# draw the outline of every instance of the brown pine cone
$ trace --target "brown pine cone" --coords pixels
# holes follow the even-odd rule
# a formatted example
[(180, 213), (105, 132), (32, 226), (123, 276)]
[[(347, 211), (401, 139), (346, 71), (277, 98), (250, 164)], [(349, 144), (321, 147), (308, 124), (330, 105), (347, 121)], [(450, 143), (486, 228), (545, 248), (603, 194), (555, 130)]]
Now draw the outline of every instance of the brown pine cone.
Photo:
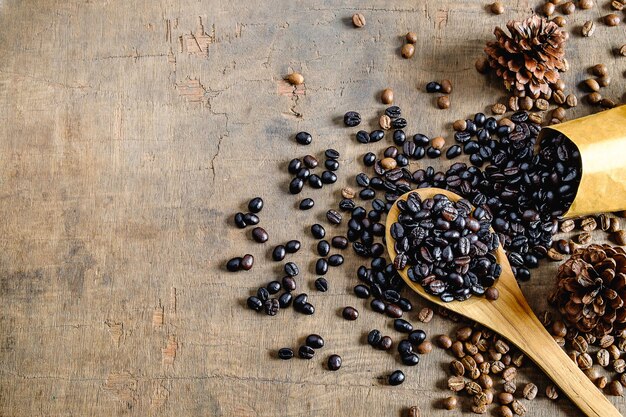
[(559, 26), (537, 15), (534, 15), (523, 21), (508, 21), (507, 26), (510, 36), (500, 27), (496, 27), (494, 31), (497, 40), (488, 42), (485, 48), (490, 66), (494, 69), (497, 76), (503, 79), (506, 88), (520, 95), (526, 94), (537, 99), (541, 94), (550, 95), (560, 77), (559, 72), (565, 70), (566, 66), (564, 55), (566, 36)]
[(556, 290), (549, 296), (549, 302), (557, 307), (568, 324), (584, 333), (590, 333), (597, 337), (601, 337), (608, 334), (619, 336), (626, 327), (626, 307), (624, 303), (626, 299), (626, 252), (623, 248), (610, 246), (606, 244), (600, 245), (593, 244), (586, 248), (576, 249), (573, 254), (558, 270)]

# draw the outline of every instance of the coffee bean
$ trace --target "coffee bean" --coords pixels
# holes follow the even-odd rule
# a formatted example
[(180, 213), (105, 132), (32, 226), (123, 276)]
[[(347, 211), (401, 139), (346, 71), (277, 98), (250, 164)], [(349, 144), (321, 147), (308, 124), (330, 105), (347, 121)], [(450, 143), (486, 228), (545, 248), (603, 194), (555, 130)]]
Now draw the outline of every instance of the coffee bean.
[(491, 288), (487, 288), (485, 292), (485, 298), (492, 301), (495, 300), (497, 300), (499, 297), (499, 291), (498, 289), (494, 287), (489, 287)]
[(437, 98), (437, 107), (441, 109), (448, 109), (450, 106), (450, 100), (449, 96), (441, 96)]
[(234, 257), (236, 258), (231, 258), (226, 264), (226, 269), (231, 272), (235, 272), (240, 270), (241, 268), (242, 258), (240, 257)]
[(604, 23), (608, 26), (618, 26), (621, 20), (620, 18), (617, 14), (611, 13), (603, 17), (603, 19)]
[(314, 238), (319, 239), (323, 239), (325, 235), (325, 230), (323, 226), (319, 224), (315, 224), (311, 226), (311, 232)]
[(275, 316), (278, 312), (280, 308), (279, 301), (274, 298), (273, 298), (265, 300), (263, 305), (264, 307), (265, 313), (270, 316)]
[(328, 357), (327, 364), (328, 369), (332, 371), (336, 371), (339, 370), (342, 364), (342, 359), (339, 355), (333, 354)]
[(299, 347), (298, 352), (299, 357), (303, 359), (307, 359), (308, 360), (313, 358), (315, 353), (314, 349), (312, 347), (305, 345), (303, 345)]
[(387, 88), (382, 91), (381, 96), (381, 100), (383, 104), (387, 104), (388, 105), (393, 103), (394, 97), (393, 89)]
[(290, 84), (295, 85), (300, 85), (304, 83), (304, 79), (303, 75), (297, 72), (294, 72), (285, 77), (285, 78)]
[(330, 247), (329, 243), (325, 240), (320, 240), (317, 245), (317, 251), (320, 256), (324, 257), (328, 255), (330, 251)]
[(296, 283), (293, 277), (287, 276), (282, 278), (282, 286), (286, 291), (290, 292), (295, 290), (296, 288)]
[(368, 287), (364, 285), (360, 284), (355, 286), (353, 290), (355, 295), (359, 298), (363, 298), (364, 299), (369, 298), (370, 294), (370, 291)]
[(283, 360), (288, 360), (292, 358), (293, 358), (294, 354), (293, 350), (289, 348), (281, 348), (278, 352), (278, 357)]
[(403, 319), (395, 319), (394, 322), (394, 329), (397, 331), (404, 333), (409, 333), (413, 330), (413, 326), (407, 321)]
[(259, 217), (252, 213), (247, 213), (243, 215), (243, 221), (244, 221), (246, 225), (255, 225), (259, 223)]
[(237, 212), (234, 217), (234, 221), (235, 225), (239, 228), (245, 228), (247, 225), (244, 219), (244, 214), (240, 212)]
[(298, 311), (303, 314), (308, 315), (313, 315), (315, 311), (315, 309), (313, 305), (309, 303), (305, 303), (304, 305), (297, 310)]
[(300, 132), (295, 135), (296, 142), (302, 145), (310, 145), (312, 142), (312, 137), (310, 133), (306, 132)]
[(353, 111), (349, 111), (344, 114), (344, 118), (343, 119), (345, 126), (349, 127), (353, 127), (358, 126), (361, 122), (361, 117), (359, 113)]
[(339, 158), (340, 157), (340, 153), (336, 150), (331, 148), (325, 150), (325, 157), (329, 159), (335, 160)]
[(355, 320), (358, 318), (359, 314), (357, 310), (353, 307), (348, 306), (343, 309), (342, 314), (343, 318), (347, 320)]
[(396, 386), (402, 384), (405, 380), (405, 376), (403, 372), (399, 370), (395, 371), (389, 375), (388, 380), (389, 385)]
[(327, 211), (326, 216), (327, 220), (331, 223), (337, 225), (341, 223), (342, 219), (342, 215), (336, 211), (331, 209)]
[(285, 258), (286, 252), (286, 248), (282, 245), (278, 245), (273, 249), (272, 254), (272, 259), (275, 261), (281, 261)]
[(626, 244), (626, 231), (624, 230), (620, 230), (613, 233), (612, 236), (616, 244), (621, 246), (625, 246)]
[(320, 258), (316, 261), (315, 270), (316, 274), (319, 275), (325, 275), (328, 271), (328, 261), (324, 258)]
[(320, 335), (316, 334), (311, 334), (309, 335), (308, 335), (305, 342), (306, 346), (308, 346), (314, 349), (319, 349), (323, 347), (324, 345), (324, 341), (322, 337)]
[(501, 1), (498, 0), (491, 4), (490, 8), (491, 12), (497, 15), (504, 13), (504, 6)]
[(247, 305), (249, 308), (258, 312), (259, 311), (263, 308), (263, 303), (259, 298), (254, 296), (250, 296), (247, 300)]
[(401, 308), (398, 306), (394, 304), (387, 304), (385, 307), (385, 312), (389, 317), (394, 318), (399, 318), (403, 316), (403, 312)]
[(292, 194), (297, 194), (301, 192), (304, 185), (304, 181), (300, 178), (297, 178), (297, 177), (292, 179), (289, 185), (289, 192)]
[(357, 28), (361, 28), (365, 26), (366, 22), (364, 15), (360, 13), (357, 13), (352, 16), (352, 21), (353, 25)]
[(248, 210), (253, 213), (258, 213), (262, 210), (263, 206), (263, 201), (260, 197), (256, 197), (249, 201), (248, 206)]
[(426, 83), (426, 92), (429, 93), (436, 93), (441, 91), (442, 89), (442, 87), (440, 83), (433, 81)]
[(287, 262), (284, 266), (284, 271), (288, 276), (293, 277), (297, 276), (299, 273), (299, 267), (293, 262)]
[(446, 151), (446, 155), (447, 159), (452, 159), (457, 157), (461, 155), (462, 151), (461, 147), (458, 145), (453, 145)]
[(292, 302), (293, 297), (291, 293), (289, 292), (284, 292), (278, 299), (280, 308), (286, 308), (290, 306)]
[(382, 338), (382, 335), (379, 330), (375, 329), (374, 329), (369, 332), (367, 337), (367, 341), (371, 346), (376, 347), (378, 346)]
[(254, 258), (253, 255), (249, 254), (245, 254), (241, 260), (240, 267), (242, 270), (246, 270), (246, 271), (250, 270), (253, 266), (254, 262)]
[(323, 187), (323, 182), (321, 178), (317, 175), (313, 174), (309, 176), (308, 181), (310, 186), (315, 189), (319, 189)]
[(407, 43), (406, 45), (405, 43), (401, 49), (401, 54), (403, 58), (408, 59), (412, 58), (415, 52), (415, 48), (413, 44)]
[(378, 344), (378, 348), (382, 350), (388, 350), (392, 348), (393, 344), (393, 340), (388, 336), (383, 336)]
[(314, 283), (316, 289), (321, 292), (325, 292), (328, 291), (329, 286), (328, 282), (325, 278), (321, 277), (319, 278), (317, 278)]
[[(410, 332), (408, 339), (414, 346), (418, 346), (422, 344), (425, 340), (427, 336), (425, 332), (422, 330), (415, 330)], [(394, 327), (395, 325), (395, 320), (394, 322)]]
[(328, 259), (328, 263), (329, 265), (334, 267), (342, 265), (344, 261), (344, 257), (342, 255), (338, 254), (333, 254), (335, 255), (331, 255)]

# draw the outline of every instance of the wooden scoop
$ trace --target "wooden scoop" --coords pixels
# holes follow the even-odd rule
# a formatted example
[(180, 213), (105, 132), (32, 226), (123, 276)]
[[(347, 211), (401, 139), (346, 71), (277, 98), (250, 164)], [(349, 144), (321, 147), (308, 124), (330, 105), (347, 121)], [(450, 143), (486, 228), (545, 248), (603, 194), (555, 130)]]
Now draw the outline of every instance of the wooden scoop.
[[(398, 271), (408, 286), (423, 297), (436, 304), (470, 319), (498, 333), (514, 344), (540, 367), (586, 416), (593, 417), (622, 417), (619, 412), (556, 343), (529, 307), (517, 283), (502, 246), (494, 253), (503, 270), (495, 285), (499, 292), (499, 298), (493, 302), (482, 297), (473, 297), (463, 302), (455, 301), (446, 304), (439, 297), (428, 294), (419, 284), (412, 281), (407, 277), (406, 270)], [(388, 214), (386, 222), (386, 239), (388, 251), (392, 260), (397, 257), (390, 231), (392, 224), (398, 221), (399, 209), (395, 203)], [(453, 192), (436, 188), (425, 188), (416, 190), (422, 199), (432, 198), (436, 193), (445, 195), (452, 201), (457, 201), (462, 198)], [(398, 199), (406, 200), (408, 192)]]

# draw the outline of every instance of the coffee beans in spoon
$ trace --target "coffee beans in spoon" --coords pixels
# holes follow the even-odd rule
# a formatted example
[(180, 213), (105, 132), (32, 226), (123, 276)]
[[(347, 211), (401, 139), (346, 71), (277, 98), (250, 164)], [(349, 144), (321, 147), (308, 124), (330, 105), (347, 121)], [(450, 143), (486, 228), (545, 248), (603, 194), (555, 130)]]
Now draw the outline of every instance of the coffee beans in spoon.
[(419, 283), (429, 293), (439, 297), (445, 302), (466, 300), (473, 295), (483, 295), (486, 289), (492, 286), (501, 274), (501, 268), (492, 252), (496, 250), (500, 244), (498, 236), (490, 230), (491, 218), (490, 212), (482, 207), (474, 209), (469, 201), (465, 199), (454, 202), (444, 195), (438, 194), (431, 198), (422, 200), (417, 192), (411, 192), (405, 200), (399, 200), (397, 204), (399, 211), (398, 221), (392, 224), (390, 232), (397, 255), (394, 260), (394, 268), (400, 270), (408, 266), (407, 275), (411, 280)]

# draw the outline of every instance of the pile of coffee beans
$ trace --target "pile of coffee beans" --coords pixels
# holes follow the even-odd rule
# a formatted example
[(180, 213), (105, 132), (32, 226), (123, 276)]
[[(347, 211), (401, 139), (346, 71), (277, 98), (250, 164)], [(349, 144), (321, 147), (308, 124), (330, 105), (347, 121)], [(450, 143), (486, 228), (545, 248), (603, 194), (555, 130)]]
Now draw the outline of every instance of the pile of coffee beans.
[[(326, 170), (322, 172), (321, 176), (310, 172), (319, 166), (319, 161), (314, 155), (305, 155), (302, 159), (296, 158), (292, 159), (288, 165), (288, 172), (294, 176), (290, 182), (288, 187), (291, 194), (299, 194), (303, 189), (306, 182), (312, 189), (320, 189), (326, 184), (334, 184), (337, 180), (337, 176), (335, 173), (340, 167), (338, 160), (340, 153), (333, 149), (327, 149), (324, 154), (325, 156), (324, 166)], [(313, 207), (313, 199), (305, 199), (310, 201), (304, 202), (300, 204), (300, 208), (305, 210)]]
[(395, 270), (402, 270), (408, 267), (406, 272), (409, 279), (420, 284), (428, 293), (438, 296), (445, 302), (466, 300), (473, 295), (484, 295), (486, 288), (491, 287), (501, 274), (501, 268), (492, 252), (500, 246), (498, 236), (490, 231), (491, 213), (483, 207), (473, 208), (467, 199), (451, 202), (446, 195), (438, 194), (431, 198), (422, 200), (417, 192), (411, 192), (405, 200), (397, 200), (397, 206), (399, 210), (398, 221), (392, 224), (390, 231), (396, 255), (393, 262)]

